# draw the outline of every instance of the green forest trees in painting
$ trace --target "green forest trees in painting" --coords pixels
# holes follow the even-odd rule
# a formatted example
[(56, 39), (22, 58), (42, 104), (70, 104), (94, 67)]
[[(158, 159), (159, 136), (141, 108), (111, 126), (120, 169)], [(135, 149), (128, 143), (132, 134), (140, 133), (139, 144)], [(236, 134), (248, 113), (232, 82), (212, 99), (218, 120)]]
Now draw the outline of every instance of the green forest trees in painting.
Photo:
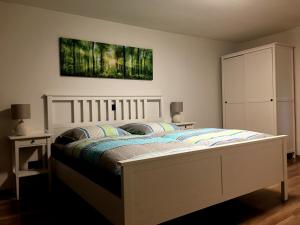
[(60, 65), (61, 75), (70, 76), (79, 76), (90, 77), (109, 78), (132, 79), (153, 80), (153, 57), (151, 49), (147, 49), (130, 47), (87, 41), (76, 40), (74, 39), (60, 38)]
[(142, 79), (151, 80), (153, 79), (152, 58), (152, 50), (147, 49), (143, 49), (131, 47), (125, 47), (125, 78), (132, 79)]

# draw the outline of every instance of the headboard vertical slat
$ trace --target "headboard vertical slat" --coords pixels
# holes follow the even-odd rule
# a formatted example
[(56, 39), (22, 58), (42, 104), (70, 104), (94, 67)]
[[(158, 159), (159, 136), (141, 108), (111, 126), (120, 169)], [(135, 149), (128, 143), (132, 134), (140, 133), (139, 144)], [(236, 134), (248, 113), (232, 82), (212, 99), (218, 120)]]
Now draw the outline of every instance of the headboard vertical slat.
[(112, 110), (112, 107), (113, 103), (111, 99), (108, 99), (107, 106), (108, 121), (110, 122), (114, 121), (114, 114)]
[(103, 109), (104, 105), (103, 104), (103, 100), (99, 99), (97, 100), (99, 105), (98, 104), (99, 110), (98, 122), (105, 120), (104, 119), (103, 114), (104, 116), (103, 112)]
[(147, 117), (148, 112), (147, 114), (147, 99), (144, 98), (143, 101), (143, 119), (145, 120), (149, 119)]
[(129, 105), (129, 120), (134, 120), (135, 119), (134, 114), (134, 101), (135, 100), (131, 99), (128, 101), (130, 102)]
[(89, 119), (89, 115), (90, 115), (89, 111), (89, 107), (88, 103), (86, 99), (85, 99), (83, 100), (82, 101), (82, 106), (81, 104), (82, 108), (81, 110), (82, 112), (82, 121), (85, 123), (91, 122)]
[(122, 109), (120, 99), (116, 99), (115, 106), (115, 113), (114, 111), (116, 118), (117, 121), (121, 121), (122, 119), (122, 114), (121, 116), (122, 111), (121, 113)]
[(76, 99), (73, 102), (73, 111), (74, 109), (73, 113), (74, 117), (73, 115), (73, 120), (76, 125), (76, 123), (80, 123), (82, 122), (81, 119), (81, 111), (79, 101), (80, 100)]
[(98, 122), (99, 114), (99, 110), (97, 106), (98, 106), (96, 99), (92, 99), (94, 100), (91, 100), (91, 115), (92, 119), (91, 117), (91, 122), (94, 123)]
[(128, 120), (129, 120), (129, 100), (128, 99), (124, 99), (123, 102), (123, 116), (125, 121)]
[(137, 101), (137, 112), (138, 110), (137, 115), (138, 119), (141, 120), (143, 119), (143, 106), (142, 99), (139, 98)]
[(163, 104), (162, 99), (160, 96), (159, 107), (159, 111), (160, 109), (159, 113), (159, 117), (162, 118), (163, 116)]

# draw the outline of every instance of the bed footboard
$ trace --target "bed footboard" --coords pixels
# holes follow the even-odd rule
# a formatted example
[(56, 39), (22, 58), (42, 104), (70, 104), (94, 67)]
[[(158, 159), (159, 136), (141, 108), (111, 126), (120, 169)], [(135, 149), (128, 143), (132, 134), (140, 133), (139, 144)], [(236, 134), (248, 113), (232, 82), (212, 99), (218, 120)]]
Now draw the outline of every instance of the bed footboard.
[(247, 142), (220, 146), (200, 151), (191, 151), (183, 153), (138, 160), (128, 160), (120, 162), (123, 172), (123, 191), (124, 225), (154, 225), (207, 207), (281, 182), (283, 199), (287, 201), (287, 185), (286, 140), (284, 135)]

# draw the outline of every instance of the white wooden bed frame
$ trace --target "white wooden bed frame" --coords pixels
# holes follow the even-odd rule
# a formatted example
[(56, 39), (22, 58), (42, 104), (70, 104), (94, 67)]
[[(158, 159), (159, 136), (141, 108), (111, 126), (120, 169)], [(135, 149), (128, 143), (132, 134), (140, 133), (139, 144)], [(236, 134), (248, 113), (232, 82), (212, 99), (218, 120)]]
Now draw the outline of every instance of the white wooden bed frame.
[[(286, 136), (276, 136), (257, 140), (214, 147), (199, 151), (196, 147), (185, 153), (177, 153), (151, 158), (145, 158), (137, 160), (127, 160), (119, 162), (122, 168), (122, 195), (118, 197), (64, 164), (53, 159), (53, 170), (57, 177), (70, 187), (100, 212), (104, 216), (115, 225), (154, 225), (207, 207), (269, 186), (274, 184), (281, 183), (281, 192), (282, 200), (288, 200), (287, 181), (287, 157)], [(147, 121), (149, 103), (158, 103), (159, 111), (158, 117), (162, 119), (162, 98), (158, 96), (142, 96), (138, 97), (128, 96), (111, 97), (97, 96), (64, 96), (46, 95), (48, 129), (54, 136), (71, 127), (86, 125), (93, 123), (115, 123), (120, 124), (135, 121)], [(72, 107), (71, 120), (67, 123), (56, 123), (57, 116), (54, 116), (57, 103), (66, 103)], [(116, 111), (111, 110), (112, 105), (116, 105)]]

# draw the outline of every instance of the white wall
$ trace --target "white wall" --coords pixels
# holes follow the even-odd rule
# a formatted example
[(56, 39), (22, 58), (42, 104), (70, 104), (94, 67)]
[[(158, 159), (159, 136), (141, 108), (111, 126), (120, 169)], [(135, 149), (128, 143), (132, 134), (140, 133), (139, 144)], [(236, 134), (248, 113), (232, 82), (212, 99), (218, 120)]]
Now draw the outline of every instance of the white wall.
[[(163, 95), (165, 99), (166, 119), (169, 119), (169, 101), (180, 100), (184, 101), (184, 118), (189, 121), (196, 121), (199, 127), (221, 127), (221, 97), (220, 64), (219, 57), (232, 49), (233, 45), (229, 43), (147, 29), (72, 15), (51, 11), (5, 3), (0, 3), (0, 133), (0, 189), (9, 187), (11, 183), (8, 175), (11, 165), (11, 153), (6, 137), (10, 132), (12, 125), (10, 118), (9, 108), (12, 103), (30, 103), (32, 108), (32, 119), (28, 122), (34, 130), (44, 130), (44, 115), (42, 95), (46, 93), (54, 94), (117, 95)], [(58, 37), (66, 37), (117, 44), (148, 48), (152, 48), (154, 53), (154, 81), (117, 80), (107, 79), (61, 77), (59, 71)]]
[[(296, 118), (296, 132), (299, 133), (300, 131), (300, 76), (300, 27), (296, 27), (298, 28), (291, 29), (287, 31), (268, 36), (264, 37), (254, 40), (238, 44), (237, 47), (238, 50), (245, 49), (265, 44), (273, 42), (279, 42), (291, 45), (295, 47), (295, 53), (294, 51), (295, 61), (295, 86)], [(300, 142), (300, 136), (296, 135), (297, 154), (300, 155), (300, 148), (299, 150)]]

